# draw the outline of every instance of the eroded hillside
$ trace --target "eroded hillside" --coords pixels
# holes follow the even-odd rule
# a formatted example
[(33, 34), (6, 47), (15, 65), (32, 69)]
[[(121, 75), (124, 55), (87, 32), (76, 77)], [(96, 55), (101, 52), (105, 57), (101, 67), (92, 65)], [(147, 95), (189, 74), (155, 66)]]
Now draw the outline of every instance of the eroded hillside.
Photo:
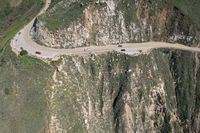
[(194, 45), (198, 42), (199, 34), (197, 30), (197, 25), (190, 23), (192, 22), (187, 13), (186, 17), (183, 13), (182, 13), (174, 6), (168, 2), (164, 0), (154, 0), (147, 1), (141, 0), (120, 0), (116, 1), (112, 0), (83, 0), (85, 1), (77, 0), (61, 0), (63, 1), (52, 2), (54, 3), (45, 15), (44, 15), (39, 18), (38, 27), (35, 37), (42, 44), (51, 47), (56, 47), (69, 48), (81, 46), (96, 45), (106, 45), (123, 43), (128, 42), (141, 42), (153, 40), (156, 40), (172, 42), (180, 42), (189, 45)]
[[(117, 133), (148, 132), (156, 132), (195, 133), (200, 132), (200, 88), (199, 53), (167, 49), (159, 49), (133, 56), (122, 54), (115, 52), (99, 55), (92, 54), (83, 56), (64, 56), (60, 57), (56, 60), (46, 60), (46, 63), (42, 61), (29, 56), (24, 53), (17, 56), (11, 51), (10, 47), (6, 46), (0, 53), (0, 132), (5, 133), (97, 133)], [(175, 6), (165, 1), (155, 0), (150, 0), (146, 1), (142, 0), (120, 0), (116, 1), (112, 0), (99, 1), (91, 0), (52, 0), (50, 7), (46, 13), (38, 18), (37, 31), (35, 34), (35, 39), (42, 44), (51, 47), (60, 47), (64, 48), (88, 45), (102, 45), (117, 44), (125, 42), (139, 42), (152, 40), (167, 41), (173, 42), (177, 41), (186, 45), (198, 46), (199, 38), (199, 32), (197, 26), (198, 19), (193, 20), (199, 13), (195, 13), (191, 18), (191, 9), (185, 10), (182, 4)]]
[(58, 61), (53, 63), (56, 67), (50, 86), (46, 91), (47, 92), (50, 111), (49, 122), (49, 132), (66, 133), (72, 133), (76, 132), (85, 133), (87, 132), (92, 133), (121, 133), (144, 132), (195, 132), (199, 131), (199, 119), (200, 115), (199, 110), (199, 74), (198, 62), (191, 60), (195, 55), (191, 53), (174, 51), (174, 52), (155, 50), (148, 54), (133, 57), (116, 53), (111, 53), (99, 56), (92, 55), (85, 57), (75, 57), (65, 56)]

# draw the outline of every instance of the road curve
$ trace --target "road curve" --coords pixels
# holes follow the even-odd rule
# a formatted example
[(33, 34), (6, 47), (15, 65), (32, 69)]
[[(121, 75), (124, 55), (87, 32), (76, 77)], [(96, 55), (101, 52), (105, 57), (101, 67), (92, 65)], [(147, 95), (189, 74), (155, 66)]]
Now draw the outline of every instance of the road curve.
[[(181, 44), (174, 44), (163, 42), (155, 42), (135, 43), (126, 43), (122, 44), (121, 43), (122, 47), (119, 47), (116, 45), (98, 46), (82, 47), (71, 49), (65, 49), (49, 48), (38, 44), (31, 39), (30, 32), (31, 28), (36, 17), (31, 21), (31, 22), (18, 32), (12, 40), (10, 45), (11, 45), (13, 51), (18, 54), (21, 50), (22, 49), (26, 50), (29, 54), (29, 55), (34, 56), (40, 58), (52, 58), (63, 55), (77, 55), (88, 54), (92, 53), (99, 54), (105, 53), (111, 51), (116, 51), (128, 54), (132, 54), (137, 53), (143, 51), (147, 51), (152, 49), (161, 48), (167, 48), (176, 49), (194, 52), (200, 52), (200, 48), (195, 47), (191, 47), (185, 46)], [(46, 0), (46, 3), (44, 7), (37, 16), (40, 15), (46, 11), (50, 4), (51, 0)]]

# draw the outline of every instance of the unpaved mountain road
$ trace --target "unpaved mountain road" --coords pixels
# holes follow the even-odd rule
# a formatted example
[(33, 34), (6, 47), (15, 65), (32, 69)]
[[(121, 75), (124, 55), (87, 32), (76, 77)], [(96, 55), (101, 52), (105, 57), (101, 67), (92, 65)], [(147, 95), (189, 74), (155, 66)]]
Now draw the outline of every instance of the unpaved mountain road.
[[(22, 49), (26, 50), (29, 54), (29, 55), (34, 56), (40, 58), (52, 58), (63, 55), (78, 55), (94, 53), (95, 54), (100, 54), (105, 53), (111, 51), (116, 51), (128, 54), (131, 54), (138, 53), (142, 51), (147, 51), (152, 49), (161, 48), (165, 48), (176, 49), (194, 52), (200, 52), (200, 48), (195, 47), (191, 47), (185, 46), (181, 44), (174, 44), (162, 42), (155, 42), (135, 43), (128, 43), (122, 44), (121, 43), (122, 47), (119, 47), (116, 45), (98, 46), (82, 47), (71, 49), (65, 49), (49, 48), (38, 44), (32, 40), (30, 35), (30, 31), (34, 22), (35, 18), (31, 21), (31, 22), (18, 32), (16, 35), (12, 40), (10, 45), (11, 45), (13, 51), (18, 54), (21, 50)], [(49, 6), (51, 0), (46, 0), (46, 3), (44, 7), (37, 16), (45, 12)]]

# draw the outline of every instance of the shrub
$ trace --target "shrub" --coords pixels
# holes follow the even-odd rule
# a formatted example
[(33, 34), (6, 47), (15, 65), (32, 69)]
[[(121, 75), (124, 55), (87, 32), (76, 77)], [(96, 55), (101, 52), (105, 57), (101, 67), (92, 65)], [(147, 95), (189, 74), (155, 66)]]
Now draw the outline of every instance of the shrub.
[(23, 56), (28, 54), (28, 52), (27, 51), (22, 49), (20, 53), (20, 56)]

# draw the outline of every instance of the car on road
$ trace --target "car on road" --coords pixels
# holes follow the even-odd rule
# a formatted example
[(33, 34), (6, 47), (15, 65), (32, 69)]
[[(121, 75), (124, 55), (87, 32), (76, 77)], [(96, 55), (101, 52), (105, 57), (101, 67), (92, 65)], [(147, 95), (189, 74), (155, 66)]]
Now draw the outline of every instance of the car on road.
[(122, 47), (123, 46), (119, 44), (118, 47)]
[(121, 51), (127, 51), (125, 49), (121, 49)]
[(42, 53), (38, 51), (34, 52), (37, 54), (41, 54)]

